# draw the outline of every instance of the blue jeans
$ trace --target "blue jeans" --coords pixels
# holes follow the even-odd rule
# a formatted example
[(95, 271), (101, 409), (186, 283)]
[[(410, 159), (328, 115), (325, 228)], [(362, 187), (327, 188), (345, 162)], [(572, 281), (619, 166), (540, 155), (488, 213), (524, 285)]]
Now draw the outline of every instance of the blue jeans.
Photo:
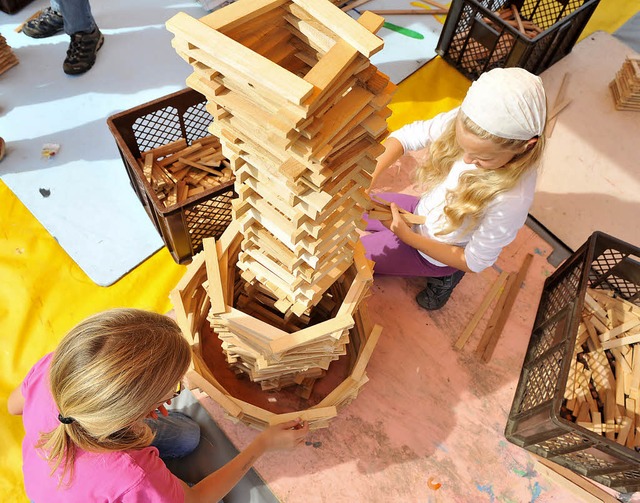
[(151, 445), (158, 448), (161, 459), (181, 458), (189, 454), (198, 446), (200, 438), (200, 427), (195, 421), (181, 412), (173, 411), (169, 411), (169, 417), (159, 415), (158, 420), (150, 419), (145, 420), (152, 429), (156, 435)]
[(64, 23), (64, 30), (67, 35), (72, 35), (78, 32), (92, 32), (96, 26), (90, 7), (89, 0), (50, 0), (51, 8), (62, 15)]

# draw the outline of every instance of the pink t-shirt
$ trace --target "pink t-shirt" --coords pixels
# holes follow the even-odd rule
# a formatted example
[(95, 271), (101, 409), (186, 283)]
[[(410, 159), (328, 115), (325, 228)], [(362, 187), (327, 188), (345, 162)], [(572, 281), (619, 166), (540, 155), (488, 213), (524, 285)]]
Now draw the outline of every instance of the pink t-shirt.
[(161, 459), (155, 447), (148, 447), (138, 450), (108, 453), (92, 453), (79, 450), (75, 461), (74, 474), (71, 484), (58, 486), (61, 469), (50, 477), (50, 466), (35, 446), (39, 439), (40, 432), (48, 432), (58, 426), (58, 412), (50, 392), (49, 381), (49, 369), (53, 354), (49, 354), (36, 363), (22, 383), (21, 392), (25, 399), (23, 422), (26, 433), (23, 443), (23, 469), (26, 492), (31, 501), (38, 503), (72, 502), (93, 503), (121, 502), (126, 503), (184, 502), (184, 491), (179, 479), (172, 474)]

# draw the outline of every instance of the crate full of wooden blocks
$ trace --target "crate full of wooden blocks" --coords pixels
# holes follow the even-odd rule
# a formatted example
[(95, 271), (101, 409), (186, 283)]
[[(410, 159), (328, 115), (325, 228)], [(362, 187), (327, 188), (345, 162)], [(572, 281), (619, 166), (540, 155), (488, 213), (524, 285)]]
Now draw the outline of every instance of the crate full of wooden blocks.
[(521, 67), (537, 75), (571, 52), (579, 36), (600, 0), (453, 0), (437, 45), (436, 52), (465, 76), (473, 80), (492, 68)]
[(219, 140), (207, 131), (212, 119), (206, 108), (206, 97), (191, 89), (186, 89), (109, 117), (107, 123), (114, 137), (133, 189), (159, 232), (176, 263), (187, 262), (202, 249), (202, 239), (209, 237), (219, 238), (231, 221), (231, 203), (235, 195), (233, 188), (234, 176), (226, 158), (222, 155)]
[(546, 280), (525, 359), (506, 428), (506, 438), (515, 444), (620, 492), (634, 492), (640, 490), (640, 426), (638, 419), (640, 401), (640, 248), (600, 232), (596, 233)]

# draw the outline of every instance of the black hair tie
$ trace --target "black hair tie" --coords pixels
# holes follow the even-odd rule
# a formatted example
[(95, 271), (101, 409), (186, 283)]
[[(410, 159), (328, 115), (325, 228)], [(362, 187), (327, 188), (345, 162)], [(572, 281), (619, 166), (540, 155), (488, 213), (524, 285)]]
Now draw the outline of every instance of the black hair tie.
[(75, 420), (74, 418), (70, 417), (66, 417), (62, 416), (59, 412), (58, 417), (58, 419), (60, 423), (65, 424), (70, 424), (74, 422)]

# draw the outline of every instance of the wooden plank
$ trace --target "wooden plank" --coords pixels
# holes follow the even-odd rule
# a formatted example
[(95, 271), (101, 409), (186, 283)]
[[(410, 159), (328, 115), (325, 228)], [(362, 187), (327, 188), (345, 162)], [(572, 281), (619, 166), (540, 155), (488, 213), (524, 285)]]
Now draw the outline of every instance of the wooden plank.
[(634, 334), (618, 339), (616, 337), (640, 325), (640, 319), (634, 319), (620, 325), (600, 335), (600, 339), (602, 340), (602, 348), (607, 349), (640, 341), (637, 336), (639, 334)]
[(504, 287), (499, 295), (495, 306), (484, 330), (476, 349), (476, 353), (482, 356), (488, 346), (497, 323), (506, 302), (510, 290), (515, 283), (516, 274), (512, 273), (509, 273)]
[(627, 336), (616, 339), (612, 339), (608, 341), (602, 343), (602, 349), (608, 349), (617, 348), (621, 346), (628, 345), (640, 342), (640, 334), (635, 334)]
[(201, 18), (200, 21), (211, 28), (225, 32), (260, 17), (264, 14), (289, 2), (291, 0), (239, 0), (213, 12)]
[(521, 286), (524, 281), (533, 257), (530, 252), (524, 259), (516, 277), (513, 285), (509, 285), (507, 297), (499, 316), (495, 326), (492, 330), (492, 334), (489, 342), (482, 356), (484, 363), (489, 361), (510, 314)]
[[(323, 24), (328, 27), (339, 37), (343, 39), (361, 53), (368, 58), (382, 49), (384, 42), (378, 37), (371, 33), (368, 29), (346, 14), (341, 11), (338, 7), (328, 2), (320, 2), (316, 0), (293, 0), (293, 2), (301, 7)], [(368, 18), (373, 19), (369, 14)]]
[(228, 395), (221, 392), (207, 380), (195, 371), (191, 371), (187, 373), (186, 377), (190, 384), (198, 388), (226, 410), (232, 417), (237, 417), (242, 413), (242, 408), (237, 403), (230, 399)]
[(194, 335), (192, 332), (180, 293), (177, 289), (173, 289), (169, 295), (170, 300), (174, 310), (176, 322), (180, 328), (183, 335), (192, 344), (194, 341)]
[(285, 423), (293, 420), (300, 419), (312, 423), (316, 421), (333, 418), (337, 416), (337, 410), (335, 406), (329, 406), (325, 407), (316, 407), (297, 412), (274, 415), (269, 418), (269, 425), (273, 425)]
[(509, 274), (508, 272), (502, 271), (485, 296), (483, 300), (473, 316), (456, 342), (454, 346), (458, 349), (462, 349), (472, 334), (480, 320), (481, 320), (492, 301), (502, 293)]
[(342, 78), (346, 70), (356, 58), (358, 54), (356, 50), (343, 40), (339, 40), (333, 46), (305, 76), (304, 80), (314, 85), (318, 90), (318, 96), (323, 92), (332, 89), (338, 79)]
[(215, 53), (215, 58), (230, 66), (248, 82), (255, 82), (264, 86), (284, 99), (299, 105), (313, 92), (314, 86), (239, 43), (199, 21), (184, 13), (178, 13), (166, 22), (167, 29), (177, 36), (206, 51), (212, 58)]
[(255, 318), (235, 308), (230, 308), (229, 312), (220, 315), (219, 318), (224, 321), (237, 328), (242, 330), (251, 335), (258, 341), (276, 341), (289, 335), (288, 333), (277, 328), (269, 324)]
[(306, 328), (271, 341), (269, 345), (274, 354), (282, 353), (298, 346), (312, 342), (317, 339), (333, 334), (340, 333), (344, 330), (349, 329), (354, 326), (354, 318), (350, 315), (342, 315), (313, 326)]
[(380, 337), (383, 328), (379, 325), (375, 325), (368, 336), (364, 346), (359, 353), (355, 364), (352, 370), (351, 377), (357, 381), (363, 377), (366, 367), (367, 366)]
[(219, 267), (219, 260), (215, 238), (209, 237), (202, 240), (205, 259), (205, 265), (207, 273), (208, 283), (207, 289), (211, 303), (211, 313), (218, 314), (226, 312), (228, 310), (224, 292), (227, 286), (222, 284), (222, 280)]

